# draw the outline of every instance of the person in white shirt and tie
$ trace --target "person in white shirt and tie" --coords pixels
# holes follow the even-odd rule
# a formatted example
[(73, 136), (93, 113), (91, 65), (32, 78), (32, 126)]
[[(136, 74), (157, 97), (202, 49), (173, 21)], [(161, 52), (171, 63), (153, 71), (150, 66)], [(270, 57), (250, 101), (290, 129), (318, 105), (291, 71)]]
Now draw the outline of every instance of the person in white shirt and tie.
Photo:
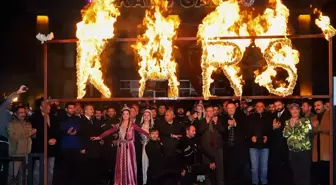
[(291, 118), (289, 111), (285, 107), (284, 103), (280, 100), (276, 100), (274, 103), (275, 110), (276, 110), (273, 121), (273, 129), (270, 135), (270, 150), (269, 167), (270, 171), (269, 172), (269, 184), (280, 185), (288, 185), (292, 184), (291, 169), (289, 161), (289, 152), (286, 140), (283, 136), (283, 131), (286, 121)]

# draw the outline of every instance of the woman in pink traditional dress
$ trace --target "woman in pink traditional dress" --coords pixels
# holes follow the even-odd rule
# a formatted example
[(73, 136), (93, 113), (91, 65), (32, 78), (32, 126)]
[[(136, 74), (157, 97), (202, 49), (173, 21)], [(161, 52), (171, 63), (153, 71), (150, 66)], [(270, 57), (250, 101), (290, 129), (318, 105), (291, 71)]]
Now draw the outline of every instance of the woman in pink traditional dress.
[(92, 140), (99, 140), (111, 134), (118, 132), (119, 136), (117, 152), (114, 182), (114, 185), (137, 185), (137, 173), (136, 156), (134, 142), (134, 130), (144, 135), (149, 136), (148, 132), (142, 130), (139, 126), (134, 123), (130, 122), (130, 109), (126, 107), (122, 109), (122, 118), (120, 124), (106, 131), (98, 137), (93, 137)]

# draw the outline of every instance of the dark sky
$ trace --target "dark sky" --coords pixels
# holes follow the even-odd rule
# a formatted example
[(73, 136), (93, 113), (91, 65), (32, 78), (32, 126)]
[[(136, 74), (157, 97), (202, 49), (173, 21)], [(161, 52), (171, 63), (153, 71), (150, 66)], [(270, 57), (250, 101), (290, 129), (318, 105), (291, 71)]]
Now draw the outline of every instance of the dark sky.
[(34, 51), (35, 49), (35, 44), (34, 40), (35, 36), (35, 21), (36, 17), (34, 12), (29, 12), (28, 8), (24, 1), (6, 1), (9, 3), (10, 7), (5, 7), (2, 4), (3, 10), (1, 13), (4, 20), (4, 28), (1, 30), (4, 42), (3, 43), (4, 47), (3, 53), (2, 72), (8, 72), (15, 69), (19, 71), (30, 70), (34, 69), (35, 55)]
[(47, 14), (56, 17), (59, 15), (67, 15), (68, 12), (72, 12), (76, 7), (81, 7), (85, 0), (73, 0), (69, 1), (65, 0), (34, 0), (30, 1), (26, 0), (16, 0), (14, 1), (7, 1), (2, 4), (3, 9), (1, 12), (2, 22), (4, 26), (1, 30), (3, 40), (2, 44), (4, 49), (3, 50), (1, 66), (0, 68), (1, 72), (8, 72), (13, 70), (21, 72), (35, 70), (36, 61), (41, 59), (42, 56), (39, 56), (39, 50), (40, 48), (36, 39), (36, 16), (40, 14)]

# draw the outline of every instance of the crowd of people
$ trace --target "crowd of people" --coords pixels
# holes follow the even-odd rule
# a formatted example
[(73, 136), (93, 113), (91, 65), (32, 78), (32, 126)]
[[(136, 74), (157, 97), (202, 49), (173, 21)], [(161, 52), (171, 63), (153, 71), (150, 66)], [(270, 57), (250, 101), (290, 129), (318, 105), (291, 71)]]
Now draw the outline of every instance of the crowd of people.
[[(13, 105), (12, 100), (26, 91), (26, 87), (22, 86), (19, 90), (6, 98), (0, 107), (0, 157), (26, 157), (30, 153), (42, 154), (44, 150), (44, 125), (46, 117), (48, 129), (48, 185), (96, 185), (100, 184), (129, 185), (158, 185), (162, 184), (181, 185), (205, 184), (220, 185), (267, 185), (329, 185), (330, 139), (330, 106), (322, 100), (303, 100), (300, 104), (291, 102), (287, 105), (281, 100), (277, 100), (267, 105), (261, 101), (252, 102), (240, 101), (224, 101), (219, 104), (211, 102), (197, 102), (191, 107), (182, 106), (181, 102), (171, 105), (150, 103), (126, 105), (119, 107), (108, 107), (100, 108), (92, 104), (66, 103), (63, 109), (59, 103), (46, 101), (42, 98), (37, 100), (34, 111), (19, 103)], [(23, 183), (19, 175), (22, 164), (18, 161), (8, 163), (6, 160), (0, 160), (0, 185), (13, 185)], [(39, 185), (40, 175), (40, 161), (36, 159), (33, 166), (33, 185)]]

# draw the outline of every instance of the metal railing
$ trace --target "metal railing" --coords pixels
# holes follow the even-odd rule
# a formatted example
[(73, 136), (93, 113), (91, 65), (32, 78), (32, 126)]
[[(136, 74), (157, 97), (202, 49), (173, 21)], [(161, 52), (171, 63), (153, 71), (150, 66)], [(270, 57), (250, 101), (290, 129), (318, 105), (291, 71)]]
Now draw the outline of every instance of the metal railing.
[[(139, 89), (139, 81), (137, 80), (120, 80), (121, 88), (120, 86), (120, 91), (128, 91), (135, 97), (139, 96), (138, 95)], [(191, 80), (180, 80), (180, 88), (179, 86), (180, 93), (181, 95), (190, 96), (198, 95), (192, 85), (190, 81)], [(212, 94), (215, 95), (219, 92), (222, 91), (224, 91), (226, 88), (220, 86), (219, 84), (222, 83), (223, 80), (217, 80), (219, 81), (215, 81), (214, 84), (213, 88), (211, 90)], [(167, 94), (166, 91), (154, 89), (155, 90), (145, 90), (145, 92), (150, 93), (152, 93), (151, 97), (160, 97), (156, 95), (159, 93), (162, 93)], [(154, 81), (157, 82), (164, 82), (162, 81)], [(188, 85), (184, 85), (187, 83), (188, 83)], [(181, 85), (184, 84), (183, 86)]]
[[(43, 154), (39, 154), (31, 153), (33, 154), (28, 154), (27, 158), (23, 156), (21, 157), (0, 157), (1, 164), (0, 168), (2, 168), (0, 170), (4, 171), (7, 169), (3, 169), (8, 167), (8, 184), (12, 184), (9, 182), (13, 180), (17, 180), (17, 184), (20, 185), (33, 185), (34, 177), (34, 172), (33, 174), (34, 168), (34, 160), (38, 160), (40, 164), (39, 175), (39, 185), (43, 185), (43, 159), (44, 155)], [(21, 162), (19, 169), (18, 176), (14, 177), (14, 162)], [(9, 165), (4, 165), (7, 163)]]

